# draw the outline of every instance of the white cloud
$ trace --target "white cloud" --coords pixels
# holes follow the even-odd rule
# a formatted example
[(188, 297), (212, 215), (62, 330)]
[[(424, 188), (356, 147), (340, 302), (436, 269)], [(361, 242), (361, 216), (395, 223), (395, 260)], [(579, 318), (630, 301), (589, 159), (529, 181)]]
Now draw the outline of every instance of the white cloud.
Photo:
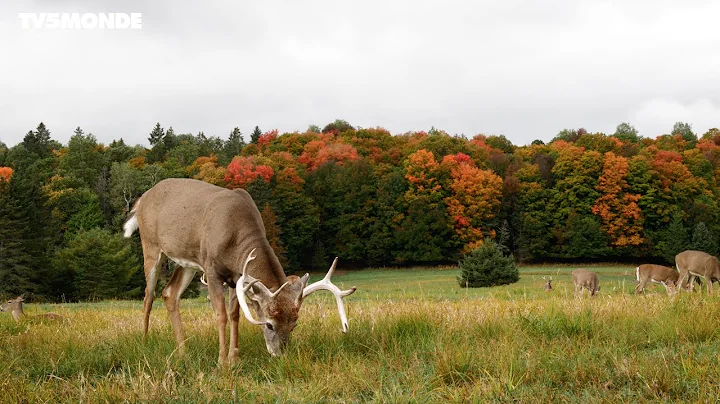
[[(256, 124), (263, 129), (302, 130), (309, 124), (323, 125), (339, 117), (359, 126), (383, 126), (395, 133), (437, 127), (452, 133), (504, 133), (514, 144), (527, 144), (536, 139), (550, 140), (561, 128), (580, 128), (611, 133), (619, 122), (630, 120), (646, 137), (667, 132), (675, 121), (688, 120), (698, 132), (704, 126), (720, 126), (720, 115), (695, 113), (678, 117), (703, 99), (712, 106), (720, 103), (720, 33), (714, 21), (720, 13), (720, 1), (628, 0), (623, 2), (554, 0), (540, 3), (528, 0), (450, 1), (442, 4), (429, 1), (367, 1), (348, 4), (329, 0), (288, 2), (242, 2), (219, 0), (190, 3), (173, 1), (37, 0), (30, 4), (11, 1), (0, 3), (0, 44), (4, 58), (0, 68), (0, 140), (12, 145), (43, 120), (59, 141), (66, 142), (77, 125), (106, 143), (121, 136), (129, 143), (147, 143), (147, 135), (157, 121), (178, 131), (224, 136), (236, 125), (247, 135)], [(143, 12), (142, 31), (84, 31), (74, 32), (21, 30), (17, 12)], [(671, 109), (659, 101), (684, 107)]]

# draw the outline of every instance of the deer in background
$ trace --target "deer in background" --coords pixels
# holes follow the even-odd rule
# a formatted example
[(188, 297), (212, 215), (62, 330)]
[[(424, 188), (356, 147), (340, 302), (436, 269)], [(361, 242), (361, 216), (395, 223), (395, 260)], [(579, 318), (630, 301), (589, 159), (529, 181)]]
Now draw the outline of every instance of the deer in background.
[(594, 272), (589, 271), (585, 269), (577, 269), (572, 272), (573, 280), (574, 285), (576, 294), (582, 295), (585, 289), (589, 290), (591, 296), (595, 296), (600, 289), (599, 284), (599, 280), (598, 275)]
[(546, 281), (544, 288), (545, 291), (549, 291), (553, 290), (551, 282), (552, 282), (552, 277), (549, 277), (549, 279), (547, 279), (544, 277), (541, 278)]
[(639, 282), (635, 289), (635, 293), (638, 294), (643, 292), (645, 287), (648, 282), (658, 283), (664, 285), (669, 296), (671, 296), (677, 293), (678, 289), (678, 285), (679, 273), (673, 269), (665, 266), (650, 264), (642, 264), (636, 268), (636, 277), (638, 282)]
[(9, 300), (5, 303), (0, 306), (0, 311), (5, 312), (10, 312), (13, 318), (16, 322), (20, 322), (24, 317), (28, 317), (51, 320), (63, 320), (64, 318), (60, 315), (56, 313), (44, 313), (31, 316), (28, 316), (24, 313), (22, 304), (24, 300), (24, 296), (18, 296), (17, 298)]
[(708, 293), (712, 293), (712, 285), (714, 281), (720, 281), (720, 261), (714, 256), (701, 251), (691, 250), (686, 250), (676, 255), (675, 260), (679, 273), (679, 278), (678, 285), (682, 285), (689, 276), (689, 289), (693, 290), (696, 277), (701, 277), (705, 279)]
[[(147, 334), (159, 269), (167, 258), (178, 264), (162, 294), (172, 325), (179, 351), (183, 351), (185, 341), (179, 310), (180, 297), (198, 270), (203, 272), (203, 280), (207, 283), (209, 296), (215, 315), (219, 341), (219, 363), (225, 363), (226, 356), (233, 363), (239, 358), (238, 341), (238, 324), (240, 310), (249, 322), (262, 328), (267, 350), (273, 357), (281, 354), (298, 320), (300, 307), (306, 297), (319, 290), (327, 290), (335, 295), (344, 333), (348, 331), (348, 322), (342, 298), (353, 293), (356, 289), (341, 290), (329, 280), (338, 264), (336, 257), (324, 279), (308, 285), (309, 273), (301, 277), (286, 275), (267, 239), (262, 219), (255, 203), (244, 189), (231, 190), (193, 179), (165, 179), (147, 191), (136, 201), (124, 226), (125, 237), (130, 237), (135, 230), (139, 229), (143, 252), (146, 284), (144, 303), (143, 336)], [(225, 331), (228, 317), (222, 291), (224, 282), (231, 289), (230, 308), (230, 348), (228, 352)]]

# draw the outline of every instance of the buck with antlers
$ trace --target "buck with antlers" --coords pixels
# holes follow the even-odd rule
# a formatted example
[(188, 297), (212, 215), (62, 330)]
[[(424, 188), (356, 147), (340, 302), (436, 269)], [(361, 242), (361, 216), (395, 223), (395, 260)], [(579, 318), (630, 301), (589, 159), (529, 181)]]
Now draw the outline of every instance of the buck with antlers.
[(689, 289), (693, 289), (696, 277), (704, 277), (706, 282), (708, 293), (712, 293), (712, 285), (714, 281), (720, 281), (720, 261), (714, 256), (701, 251), (691, 250), (687, 250), (676, 255), (675, 259), (679, 274), (679, 278), (678, 285), (683, 285), (686, 279), (690, 277), (690, 282)]
[[(20, 322), (26, 316), (23, 310), (24, 295), (22, 295), (10, 300), (0, 306), (0, 311), (5, 312), (9, 311), (16, 322)], [(62, 316), (58, 314), (50, 312), (51, 313), (46, 313), (38, 314), (31, 317), (36, 318), (51, 320), (65, 320)]]
[(544, 288), (545, 291), (549, 291), (553, 290), (552, 285), (552, 277), (549, 277), (549, 279), (546, 279), (543, 275), (542, 279), (546, 281)]
[(599, 284), (599, 280), (598, 275), (594, 272), (584, 269), (575, 269), (572, 273), (575, 290), (576, 293), (582, 294), (585, 288), (589, 291), (591, 296), (595, 296), (600, 289)]
[[(341, 290), (329, 280), (337, 265), (337, 257), (323, 280), (307, 285), (309, 273), (302, 277), (286, 276), (279, 261), (267, 240), (261, 216), (251, 196), (243, 189), (231, 190), (193, 179), (166, 179), (155, 185), (137, 200), (124, 227), (126, 238), (139, 228), (143, 252), (146, 283), (144, 306), (143, 335), (147, 334), (159, 269), (167, 258), (178, 264), (162, 293), (179, 349), (183, 350), (185, 340), (179, 312), (179, 298), (194, 277), (197, 270), (202, 271), (216, 319), (220, 347), (219, 362), (223, 363), (226, 358), (233, 362), (238, 359), (238, 326), (240, 309), (249, 322), (262, 327), (267, 350), (274, 356), (281, 354), (298, 319), (300, 306), (308, 295), (319, 290), (328, 290), (335, 295), (344, 333), (348, 331), (348, 323), (342, 298), (353, 293), (356, 289)], [(226, 335), (227, 314), (223, 292), (223, 282), (231, 288), (230, 307), (230, 351), (226, 350)], [(255, 317), (250, 310), (250, 305), (255, 312)]]
[(658, 283), (664, 285), (669, 296), (677, 293), (678, 280), (679, 276), (678, 272), (671, 268), (665, 266), (650, 264), (642, 264), (636, 268), (636, 277), (638, 282), (639, 282), (635, 289), (635, 293), (638, 294), (642, 292), (648, 282)]

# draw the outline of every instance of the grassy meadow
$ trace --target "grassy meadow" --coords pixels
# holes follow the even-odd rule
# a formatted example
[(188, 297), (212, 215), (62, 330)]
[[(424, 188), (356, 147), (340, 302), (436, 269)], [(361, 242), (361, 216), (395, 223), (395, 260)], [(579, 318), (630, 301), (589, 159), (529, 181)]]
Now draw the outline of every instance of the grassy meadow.
[[(570, 273), (573, 267), (535, 266), (521, 268), (521, 281), (509, 286), (465, 290), (457, 285), (458, 268), (372, 269), (335, 275), (335, 283), (342, 287), (357, 286), (358, 291), (346, 299), (351, 331), (343, 335), (333, 298), (321, 291), (306, 300), (286, 356), (270, 358), (259, 329), (243, 320), (240, 327), (240, 364), (217, 367), (218, 344), (212, 310), (205, 296), (181, 301), (181, 311), (188, 339), (186, 355), (178, 355), (162, 299), (156, 299), (148, 340), (141, 340), (141, 301), (122, 301), (53, 305), (25, 304), (26, 315), (54, 311), (68, 318), (63, 322), (28, 318), (17, 325), (6, 312), (0, 318), (0, 402), (163, 402), (167, 403), (216, 402), (643, 402), (660, 401), (708, 402), (720, 399), (720, 298), (696, 292), (669, 298), (661, 286), (649, 286), (645, 295), (634, 296), (634, 267), (629, 265), (587, 266), (600, 274), (601, 290), (596, 298), (575, 298)], [(544, 292), (541, 276), (553, 276), (553, 292)]]

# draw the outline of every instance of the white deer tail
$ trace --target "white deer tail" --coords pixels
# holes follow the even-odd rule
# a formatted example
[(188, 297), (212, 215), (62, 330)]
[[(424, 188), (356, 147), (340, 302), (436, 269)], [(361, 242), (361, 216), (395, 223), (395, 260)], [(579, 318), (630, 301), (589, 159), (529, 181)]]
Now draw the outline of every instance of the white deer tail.
[(136, 211), (138, 207), (141, 197), (134, 205), (130, 212), (130, 216), (128, 220), (124, 223), (123, 227), (124, 231), (124, 238), (130, 238), (134, 232), (139, 228), (139, 224), (137, 218)]

